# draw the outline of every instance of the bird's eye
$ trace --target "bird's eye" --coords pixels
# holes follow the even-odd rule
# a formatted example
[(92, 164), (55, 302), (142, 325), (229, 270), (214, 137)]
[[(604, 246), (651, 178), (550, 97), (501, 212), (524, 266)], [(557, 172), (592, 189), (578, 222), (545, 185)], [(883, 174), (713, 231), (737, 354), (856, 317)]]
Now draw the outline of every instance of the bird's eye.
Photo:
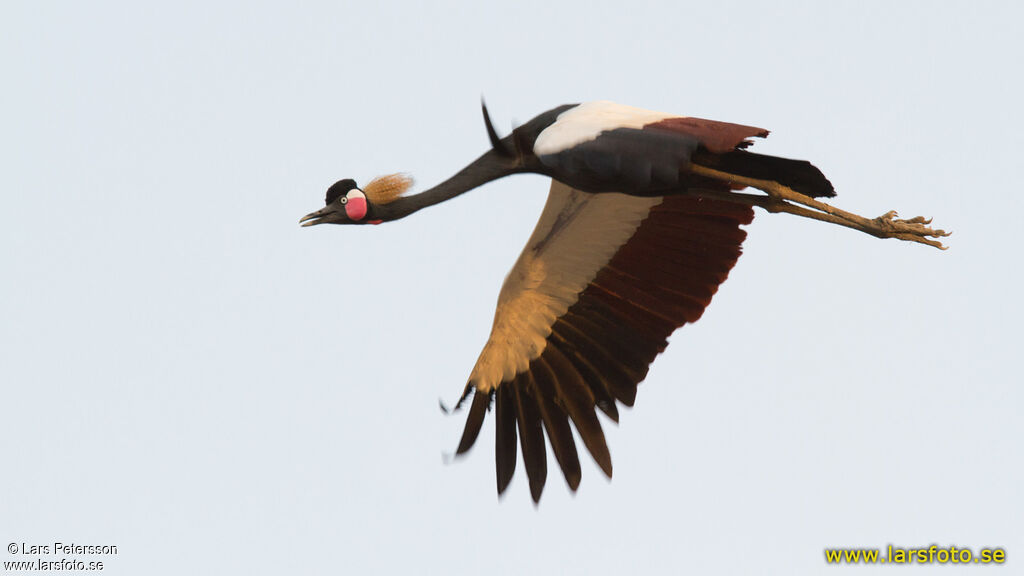
[(340, 202), (343, 206), (344, 205), (348, 203), (348, 198), (344, 196), (340, 198)]

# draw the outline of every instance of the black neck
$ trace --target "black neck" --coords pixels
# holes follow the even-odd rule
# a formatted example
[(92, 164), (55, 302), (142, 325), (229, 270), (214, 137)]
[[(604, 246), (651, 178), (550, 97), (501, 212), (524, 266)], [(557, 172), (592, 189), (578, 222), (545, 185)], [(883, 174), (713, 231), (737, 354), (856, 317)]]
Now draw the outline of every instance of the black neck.
[(430, 189), (418, 194), (400, 197), (388, 204), (378, 207), (378, 213), (384, 221), (398, 220), (422, 209), (448, 200), (486, 183), (523, 170), (512, 160), (491, 150), (445, 181)]

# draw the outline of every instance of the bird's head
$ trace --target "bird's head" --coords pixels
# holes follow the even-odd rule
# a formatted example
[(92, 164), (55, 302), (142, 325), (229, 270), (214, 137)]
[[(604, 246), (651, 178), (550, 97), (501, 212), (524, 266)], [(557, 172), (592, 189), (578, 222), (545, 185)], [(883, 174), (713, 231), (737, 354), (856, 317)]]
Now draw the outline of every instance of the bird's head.
[(377, 224), (387, 219), (383, 207), (395, 200), (411, 187), (412, 179), (401, 173), (375, 178), (361, 190), (353, 179), (342, 179), (328, 188), (325, 198), (325, 207), (303, 217), (300, 221), (304, 227), (325, 223), (338, 224)]

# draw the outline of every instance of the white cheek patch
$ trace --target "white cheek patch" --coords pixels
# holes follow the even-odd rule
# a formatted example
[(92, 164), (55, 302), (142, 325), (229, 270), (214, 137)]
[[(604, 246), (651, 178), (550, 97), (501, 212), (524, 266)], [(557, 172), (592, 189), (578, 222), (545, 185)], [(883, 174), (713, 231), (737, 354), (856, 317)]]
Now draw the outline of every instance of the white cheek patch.
[(363, 192), (356, 188), (349, 191), (346, 195), (346, 201), (345, 206), (346, 216), (351, 220), (358, 221), (365, 217), (368, 209), (366, 198)]

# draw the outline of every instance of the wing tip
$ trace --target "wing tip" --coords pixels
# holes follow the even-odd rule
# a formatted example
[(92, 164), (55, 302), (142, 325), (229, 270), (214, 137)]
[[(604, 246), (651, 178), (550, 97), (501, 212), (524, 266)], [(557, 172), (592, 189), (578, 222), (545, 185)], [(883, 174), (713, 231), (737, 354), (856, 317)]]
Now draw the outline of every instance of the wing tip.
[(482, 95), (481, 98), (481, 109), (488, 137), (494, 151), (499, 155), (509, 157), (514, 156), (513, 152), (502, 140), (499, 136), (493, 124), (487, 107)]
[(499, 386), (495, 394), (495, 420), (496, 424), (495, 449), (496, 479), (498, 496), (502, 495), (510, 483), (516, 469), (517, 451), (517, 434), (516, 429), (517, 423), (514, 400), (511, 388), (507, 386)]
[(456, 452), (456, 456), (466, 453), (474, 444), (480, 432), (486, 413), (490, 408), (493, 393), (485, 393), (475, 389), (472, 385), (467, 385), (467, 389), (463, 396), (456, 405), (455, 410), (458, 410), (471, 391), (473, 392), (473, 399), (471, 404), (462, 436)]

